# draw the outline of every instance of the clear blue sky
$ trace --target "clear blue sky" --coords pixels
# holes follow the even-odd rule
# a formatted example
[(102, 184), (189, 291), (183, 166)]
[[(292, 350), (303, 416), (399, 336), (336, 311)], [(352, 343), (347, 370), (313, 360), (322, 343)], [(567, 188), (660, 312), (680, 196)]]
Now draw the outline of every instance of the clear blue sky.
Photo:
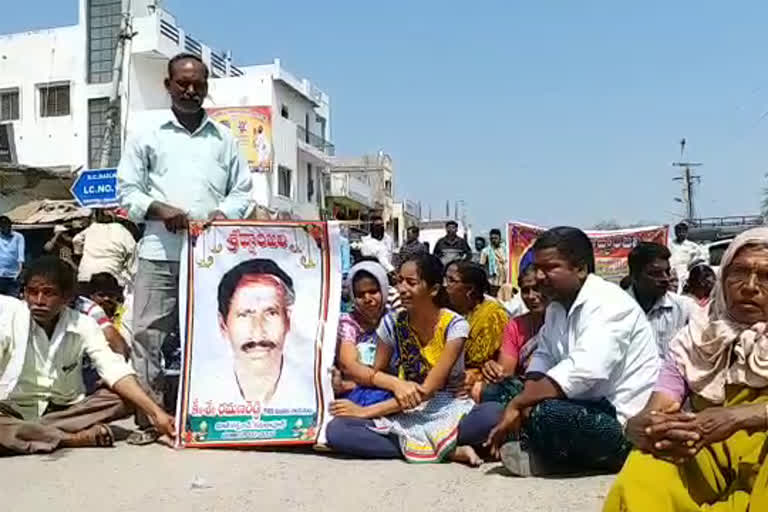
[[(268, 63), (276, 56), (295, 74), (309, 78), (332, 97), (332, 129), (338, 153), (353, 154), (384, 149), (395, 158), (397, 196), (432, 203), (434, 215), (444, 211), (445, 200), (465, 199), (476, 229), (486, 229), (510, 219), (588, 226), (602, 219), (672, 222), (680, 207), (671, 199), (680, 193), (670, 163), (679, 156), (679, 138), (688, 138), (688, 158), (704, 162), (698, 205), (701, 215), (757, 213), (768, 160), (768, 117), (768, 71), (766, 67), (768, 3), (760, 0), (737, 2), (647, 0), (633, 3), (609, 1), (496, 2), (392, 1), (271, 2), (167, 0), (165, 5), (188, 31), (217, 48), (233, 50), (236, 64)], [(76, 22), (76, 0), (27, 0), (0, 16), (0, 33)]]

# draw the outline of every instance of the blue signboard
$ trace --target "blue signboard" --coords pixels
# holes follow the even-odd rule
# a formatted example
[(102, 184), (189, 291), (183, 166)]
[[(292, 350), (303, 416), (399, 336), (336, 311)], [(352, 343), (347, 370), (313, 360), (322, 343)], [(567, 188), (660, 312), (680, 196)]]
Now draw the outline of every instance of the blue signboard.
[(91, 208), (104, 208), (117, 206), (118, 201), (117, 194), (117, 169), (111, 168), (107, 169), (86, 170), (81, 172), (71, 188), (71, 192), (75, 199), (82, 207)]

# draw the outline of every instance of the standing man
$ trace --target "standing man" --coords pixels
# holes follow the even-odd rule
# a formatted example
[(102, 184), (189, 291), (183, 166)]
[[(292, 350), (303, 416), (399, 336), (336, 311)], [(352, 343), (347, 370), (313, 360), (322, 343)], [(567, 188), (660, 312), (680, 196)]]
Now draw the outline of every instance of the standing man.
[(419, 241), (420, 230), (419, 227), (414, 225), (409, 227), (407, 230), (407, 240), (401, 247), (397, 257), (396, 266), (399, 268), (405, 261), (414, 256), (420, 254), (428, 253), (428, 250), (424, 244)]
[(20, 289), (19, 282), (19, 278), (24, 261), (25, 245), (25, 240), (21, 234), (12, 230), (12, 224), (10, 219), (6, 216), (0, 216), (0, 295), (6, 295), (18, 297)]
[[(169, 61), (165, 87), (172, 101), (172, 108), (163, 119), (130, 137), (118, 168), (120, 201), (133, 221), (146, 223), (144, 237), (140, 246), (138, 269), (135, 284), (134, 311), (139, 312), (134, 321), (133, 363), (142, 384), (156, 402), (162, 403), (165, 384), (160, 351), (167, 339), (178, 339), (179, 319), (178, 312), (179, 262), (185, 232), (190, 221), (197, 221), (245, 218), (250, 206), (251, 180), (249, 169), (230, 131), (208, 117), (202, 106), (208, 91), (208, 69), (198, 56), (181, 53)], [(143, 414), (137, 413), (136, 421), (140, 430), (132, 441), (138, 443), (152, 442), (158, 435)]]
[(677, 224), (674, 228), (675, 236), (674, 240), (670, 243), (669, 248), (671, 253), (670, 264), (672, 268), (676, 273), (680, 283), (677, 292), (680, 293), (683, 285), (687, 280), (689, 266), (693, 261), (702, 260), (709, 262), (709, 256), (706, 249), (692, 241), (688, 240), (689, 228), (688, 222), (684, 221)]
[(395, 269), (392, 263), (393, 249), (393, 243), (392, 239), (385, 231), (385, 226), (381, 216), (376, 215), (371, 217), (371, 230), (370, 235), (362, 236), (360, 254), (365, 257), (375, 257), (390, 275)]
[(472, 261), (475, 263), (480, 264), (480, 260), (483, 249), (487, 246), (486, 241), (484, 237), (480, 236), (476, 237), (474, 242), (475, 250), (472, 256)]
[(446, 236), (438, 240), (435, 246), (433, 254), (440, 259), (445, 267), (452, 262), (458, 260), (466, 260), (471, 259), (472, 255), (471, 249), (465, 239), (457, 236), (458, 224), (455, 220), (450, 220), (445, 224)]
[(630, 285), (627, 291), (638, 303), (645, 313), (654, 332), (659, 352), (662, 358), (666, 355), (669, 342), (681, 329), (687, 325), (694, 305), (692, 300), (668, 291), (671, 278), (669, 259), (670, 251), (662, 245), (648, 242), (640, 242), (630, 253), (628, 257), (630, 276)]
[(500, 287), (506, 283), (507, 279), (507, 267), (508, 255), (506, 245), (502, 242), (500, 230), (494, 228), (489, 232), (490, 245), (482, 250), (479, 263), (485, 268), (488, 274), (488, 279), (491, 289), (491, 295), (496, 296)]

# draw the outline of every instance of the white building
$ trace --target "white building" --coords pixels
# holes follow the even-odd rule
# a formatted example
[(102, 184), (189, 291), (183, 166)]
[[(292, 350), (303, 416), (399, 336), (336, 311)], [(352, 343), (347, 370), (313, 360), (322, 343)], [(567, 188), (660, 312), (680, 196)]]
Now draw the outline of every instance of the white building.
[[(144, 112), (168, 108), (170, 103), (163, 85), (169, 59), (182, 51), (199, 55), (211, 70), (210, 97), (206, 107), (258, 106), (271, 108), (273, 139), (272, 171), (264, 174), (254, 174), (254, 200), (275, 209), (287, 210), (300, 218), (318, 218), (323, 204), (322, 177), (334, 148), (330, 141), (330, 101), (328, 96), (307, 80), (297, 78), (282, 67), (279, 60), (264, 66), (240, 67), (234, 66), (230, 55), (207, 46), (180, 27), (173, 16), (157, 6), (154, 0), (132, 0), (130, 21), (132, 38), (128, 40), (122, 69), (120, 130), (113, 140), (112, 165), (116, 165), (126, 133), (140, 128)], [(125, 0), (79, 0), (78, 25), (0, 36), (0, 123), (11, 123), (18, 164), (74, 170), (98, 167), (112, 77), (114, 58)]]
[[(393, 194), (394, 186), (394, 169), (392, 157), (380, 150), (377, 154), (354, 157), (337, 157), (333, 158), (331, 169), (331, 188), (327, 194), (329, 198), (327, 206), (329, 210), (333, 211), (340, 207), (344, 208), (349, 201), (338, 201), (338, 196), (343, 197), (344, 189), (333, 189), (335, 183), (348, 182), (349, 189), (364, 186), (369, 201), (359, 201), (355, 195), (345, 197), (357, 203), (357, 208), (361, 211), (374, 210), (380, 214), (385, 222), (390, 223), (393, 215), (394, 198)], [(361, 193), (364, 189), (360, 187)]]
[(410, 200), (404, 200), (393, 203), (393, 213), (391, 221), (393, 235), (393, 240), (396, 246), (400, 246), (406, 241), (408, 228), (415, 226), (419, 226), (422, 217), (421, 210), (421, 204)]

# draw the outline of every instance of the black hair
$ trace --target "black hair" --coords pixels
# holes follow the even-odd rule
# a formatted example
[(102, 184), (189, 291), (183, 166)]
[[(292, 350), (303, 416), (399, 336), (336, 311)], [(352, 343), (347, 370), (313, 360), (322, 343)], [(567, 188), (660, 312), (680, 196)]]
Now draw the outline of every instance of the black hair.
[(454, 220), (450, 220), (446, 222), (445, 226), (446, 228), (449, 226), (454, 226), (458, 227), (458, 223)]
[(365, 278), (372, 279), (376, 284), (382, 294), (383, 295), (387, 293), (387, 290), (381, 290), (381, 288), (378, 280), (372, 273), (365, 270), (360, 270), (355, 273), (352, 283), (352, 293), (354, 297), (354, 290), (355, 286), (361, 279)]
[(651, 242), (640, 242), (632, 249), (628, 256), (628, 261), (629, 271), (631, 276), (637, 275), (640, 272), (649, 264), (658, 259), (669, 260), (671, 254), (668, 248), (660, 244)]
[(521, 271), (518, 277), (518, 280), (520, 280), (533, 272), (534, 276), (536, 272), (536, 268), (534, 264), (529, 264)]
[(692, 288), (699, 287), (703, 287), (709, 285), (706, 281), (709, 277), (712, 281), (713, 285), (716, 278), (716, 275), (713, 269), (709, 265), (701, 264), (693, 267), (690, 271), (683, 289), (684, 294), (692, 291)]
[(220, 282), (218, 288), (218, 309), (220, 314), (224, 317), (228, 315), (232, 298), (240, 283), (246, 276), (253, 275), (271, 275), (277, 278), (284, 286), (288, 303), (292, 303), (295, 297), (295, 293), (293, 287), (293, 282), (290, 276), (281, 269), (274, 261), (265, 259), (257, 258), (245, 261), (237, 265), (225, 273)]
[(0, 216), (0, 226), (4, 226), (3, 225), (7, 226), (11, 226), (13, 224), (12, 223), (9, 217), (5, 216)]
[(434, 300), (435, 304), (440, 307), (447, 304), (447, 297), (444, 289), (442, 285), (444, 273), (444, 267), (440, 259), (432, 254), (424, 253), (418, 253), (410, 256), (403, 263), (413, 262), (416, 265), (419, 276), (427, 285), (430, 288), (436, 285), (439, 286), (439, 291), (437, 296)]
[(409, 232), (413, 232), (418, 233), (420, 232), (420, 228), (417, 226), (414, 225), (407, 228), (408, 233)]
[(495, 228), (494, 228), (490, 230), (489, 235), (490, 236), (494, 235), (494, 234), (499, 236), (500, 238), (501, 236), (501, 232), (499, 229)]
[(632, 276), (628, 275), (622, 278), (619, 284), (620, 287), (624, 290), (625, 290), (629, 289), (632, 283), (631, 281), (631, 277)]
[(372, 215), (369, 219), (370, 222), (372, 223), (381, 221), (382, 223), (383, 221), (383, 220), (382, 216), (377, 214), (378, 215)]
[(586, 265), (588, 273), (595, 273), (595, 261), (593, 247), (590, 240), (584, 232), (577, 228), (564, 226), (560, 226), (547, 230), (538, 237), (533, 247), (534, 251), (538, 251), (553, 248), (557, 249), (561, 256), (571, 263), (574, 266)]
[(179, 53), (170, 59), (167, 66), (168, 78), (173, 78), (173, 69), (176, 63), (180, 62), (184, 60), (192, 60), (196, 61), (202, 65), (204, 70), (204, 78), (207, 80), (209, 77), (209, 71), (207, 66), (199, 56), (191, 53)]
[(25, 267), (22, 278), (22, 283), (24, 286), (35, 277), (41, 277), (55, 284), (63, 295), (70, 295), (74, 292), (76, 281), (75, 270), (70, 264), (55, 256), (43, 256), (31, 262)]
[(485, 269), (480, 265), (470, 261), (454, 261), (446, 267), (446, 272), (448, 267), (455, 266), (463, 283), (471, 287), (476, 299), (482, 300), (485, 295), (490, 293), (490, 284), (488, 280), (488, 275)]
[(92, 275), (88, 284), (88, 288), (90, 293), (102, 292), (118, 294), (122, 294), (122, 288), (119, 284), (117, 278), (108, 272), (100, 272)]

